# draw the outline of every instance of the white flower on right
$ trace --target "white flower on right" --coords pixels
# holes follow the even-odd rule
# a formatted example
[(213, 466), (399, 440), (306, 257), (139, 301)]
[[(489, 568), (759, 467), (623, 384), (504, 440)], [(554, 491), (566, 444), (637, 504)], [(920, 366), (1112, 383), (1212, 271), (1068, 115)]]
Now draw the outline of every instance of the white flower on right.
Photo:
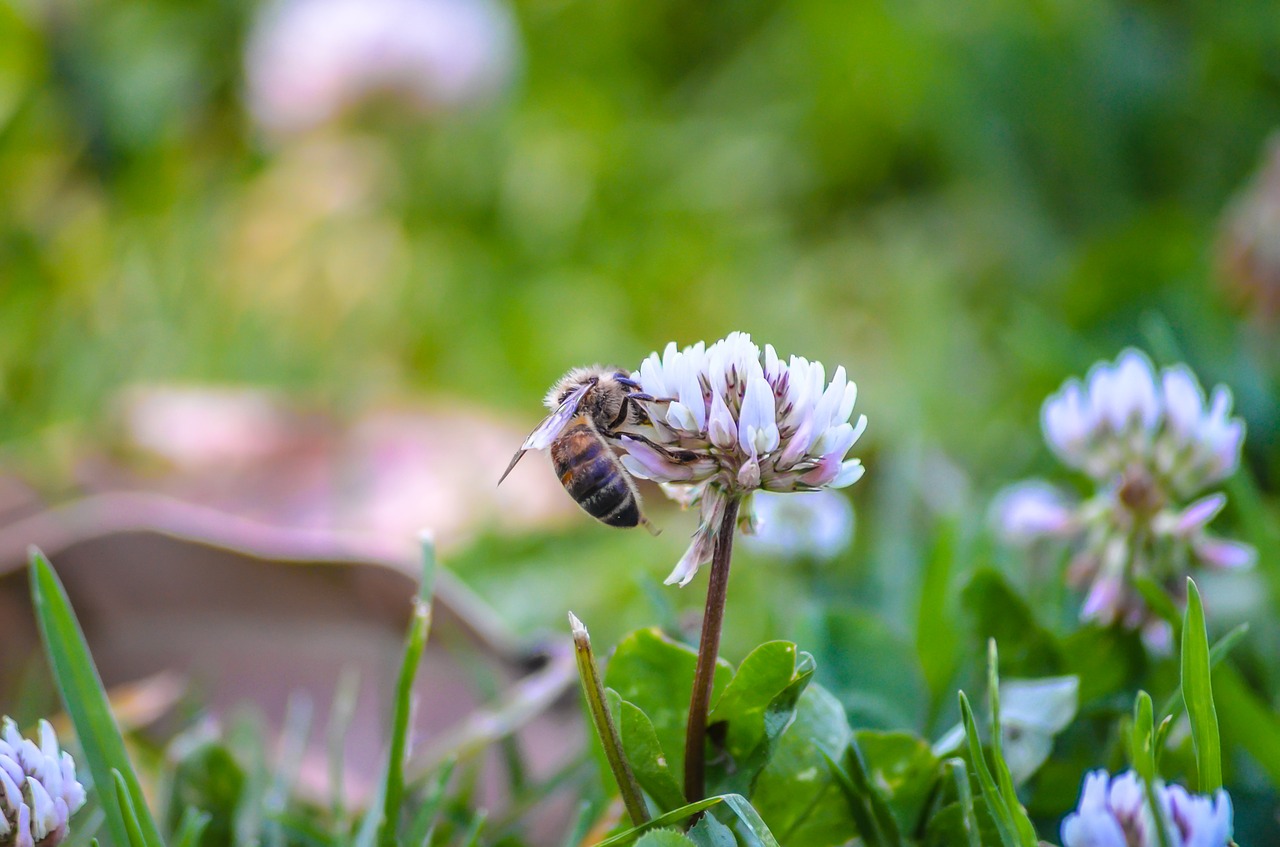
[(0, 727), (0, 845), (7, 847), (54, 847), (64, 841), (69, 832), (69, 819), (86, 801), (85, 789), (76, 779), (75, 765), (70, 755), (60, 749), (52, 726), (46, 720), (39, 723), (39, 745), (21, 735), (15, 722), (6, 716)]
[[(1160, 847), (1161, 842), (1142, 781), (1133, 770), (1114, 778), (1100, 769), (1086, 776), (1078, 808), (1063, 821), (1061, 833), (1063, 847)], [(1190, 794), (1179, 785), (1166, 786), (1157, 780), (1154, 786), (1156, 805), (1160, 810), (1171, 847), (1227, 847), (1232, 837), (1232, 807), (1229, 795), (1222, 788), (1212, 797)]]
[(1149, 576), (1180, 599), (1186, 571), (1192, 562), (1222, 569), (1252, 565), (1256, 552), (1246, 544), (1209, 535), (1206, 527), (1227, 503), (1221, 492), (1190, 499), (1237, 471), (1244, 437), (1244, 422), (1231, 416), (1232, 396), (1225, 386), (1217, 386), (1208, 399), (1185, 364), (1156, 370), (1144, 354), (1129, 348), (1113, 363), (1095, 364), (1085, 381), (1070, 379), (1043, 404), (1042, 421), (1046, 442), (1063, 463), (1086, 474), (1098, 486), (1095, 495), (1080, 503), (1045, 482), (1031, 481), (1012, 486), (998, 497), (992, 510), (997, 529), (1011, 544), (1030, 545), (1042, 539), (1069, 540), (1077, 546), (1068, 573), (1068, 582), (1087, 591), (1080, 614), (1083, 619), (1141, 629), (1150, 646), (1165, 650), (1170, 644), (1170, 627), (1152, 613), (1134, 585), (1137, 575)]
[(633, 475), (663, 483), (668, 495), (685, 505), (701, 505), (700, 523), (691, 545), (666, 582), (686, 585), (700, 566), (710, 561), (728, 501), (742, 500), (740, 524), (749, 533), (756, 523), (750, 495), (759, 490), (782, 493), (846, 487), (857, 481), (865, 471), (860, 460), (847, 455), (866, 427), (866, 415), (853, 416), (857, 390), (842, 366), (836, 368), (828, 382), (824, 365), (796, 356), (783, 361), (770, 344), (761, 350), (746, 333), (735, 332), (709, 346), (699, 343), (680, 350), (674, 342), (645, 360), (635, 375), (645, 393), (656, 399), (647, 404), (651, 424), (622, 437), (623, 464)]
[(788, 560), (806, 558), (822, 561), (831, 560), (849, 547), (854, 535), (855, 518), (853, 508), (847, 498), (835, 491), (820, 490), (784, 494), (765, 491), (756, 492), (752, 497), (756, 525), (754, 534), (744, 537), (744, 544), (755, 551)]

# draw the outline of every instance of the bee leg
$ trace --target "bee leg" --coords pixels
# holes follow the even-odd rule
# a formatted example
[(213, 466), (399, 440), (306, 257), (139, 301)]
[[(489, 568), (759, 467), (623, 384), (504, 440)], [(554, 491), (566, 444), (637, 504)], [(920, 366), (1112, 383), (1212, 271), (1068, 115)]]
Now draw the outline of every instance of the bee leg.
[(661, 534), (662, 530), (657, 527), (643, 515), (640, 516), (640, 522), (651, 535), (655, 537)]
[[(669, 460), (678, 464), (687, 464), (695, 461), (700, 457), (696, 452), (685, 450), (673, 450), (655, 442), (644, 436), (628, 432), (626, 437), (645, 444), (660, 453)], [(611, 438), (620, 438), (622, 434), (610, 433)]]
[(609, 424), (608, 429), (613, 430), (625, 424), (633, 412), (637, 422), (644, 423), (649, 421), (648, 412), (636, 402), (653, 400), (651, 395), (636, 392), (626, 395), (621, 404), (618, 414), (613, 421)]

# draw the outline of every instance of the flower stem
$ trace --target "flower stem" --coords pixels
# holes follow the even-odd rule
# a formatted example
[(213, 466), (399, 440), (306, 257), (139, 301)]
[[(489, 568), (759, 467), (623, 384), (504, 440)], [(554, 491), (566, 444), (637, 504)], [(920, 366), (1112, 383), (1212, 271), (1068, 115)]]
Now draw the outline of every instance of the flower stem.
[(728, 500), (716, 539), (710, 575), (700, 643), (686, 732), (685, 759), (685, 788), (686, 800), (691, 803), (703, 799), (705, 794), (705, 759), (706, 725), (710, 704), (727, 594), (733, 540), (739, 508), (739, 498), (733, 497)]
[(606, 701), (605, 692), (592, 651), (588, 632), (580, 620), (570, 612), (569, 616), (580, 678), (594, 725), (633, 825), (638, 826), (650, 820), (647, 805), (634, 773), (626, 759), (621, 740)]

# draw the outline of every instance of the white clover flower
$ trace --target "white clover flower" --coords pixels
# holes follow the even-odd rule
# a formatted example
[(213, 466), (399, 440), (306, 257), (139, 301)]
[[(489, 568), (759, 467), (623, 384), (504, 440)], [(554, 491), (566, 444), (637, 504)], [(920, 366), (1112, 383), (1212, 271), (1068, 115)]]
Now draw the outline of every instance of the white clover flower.
[(658, 399), (648, 405), (652, 424), (622, 437), (623, 465), (635, 476), (659, 481), (670, 496), (685, 505), (701, 504), (700, 524), (689, 549), (666, 582), (688, 584), (700, 565), (710, 561), (728, 500), (744, 500), (740, 525), (749, 532), (755, 523), (750, 496), (754, 491), (791, 492), (845, 487), (857, 481), (865, 471), (860, 460), (845, 458), (867, 425), (864, 414), (851, 423), (857, 386), (848, 380), (843, 366), (837, 368), (828, 382), (823, 364), (794, 356), (784, 362), (769, 344), (762, 351), (747, 334), (735, 332), (709, 346), (701, 343), (681, 349), (671, 342), (660, 356), (652, 353), (641, 365), (636, 375), (644, 392)]
[[(1106, 771), (1098, 770), (1086, 776), (1078, 808), (1063, 821), (1061, 832), (1063, 847), (1159, 847), (1160, 840), (1142, 782), (1134, 771), (1130, 771), (1112, 779)], [(1232, 834), (1232, 806), (1228, 794), (1221, 789), (1212, 797), (1190, 794), (1180, 786), (1155, 782), (1156, 803), (1164, 820), (1171, 847), (1228, 847)]]
[(809, 558), (820, 560), (832, 559), (848, 547), (854, 535), (854, 514), (852, 506), (845, 497), (829, 490), (787, 494), (759, 491), (752, 495), (756, 525), (754, 534), (746, 537), (743, 543), (758, 552), (786, 559)]
[(1073, 378), (1043, 404), (1042, 420), (1046, 441), (1066, 465), (1083, 471), (1099, 483), (1108, 483), (1137, 463), (1177, 495), (1188, 496), (1232, 475), (1238, 467), (1244, 432), (1243, 421), (1229, 417), (1233, 399), (1225, 386), (1216, 387), (1207, 409), (1203, 391), (1192, 373), (1183, 365), (1163, 369), (1158, 378), (1149, 360), (1141, 353), (1129, 348), (1113, 363), (1099, 363), (1092, 368), (1085, 383)]
[(301, 132), (329, 122), (366, 98), (384, 92), (398, 95), (399, 101), (417, 112), (434, 112), (484, 99), (503, 89), (511, 79), (517, 50), (515, 28), (509, 9), (497, 0), (279, 0), (266, 8), (254, 28), (246, 56), (246, 77), (250, 110), (261, 125), (274, 132)]
[(4, 847), (54, 847), (68, 837), (69, 819), (85, 802), (85, 790), (76, 778), (75, 765), (69, 754), (60, 750), (52, 725), (42, 720), (39, 725), (39, 745), (21, 735), (15, 722), (5, 716), (0, 733), (0, 844)]
[(1064, 463), (1088, 475), (1097, 486), (1097, 494), (1081, 503), (1043, 482), (1029, 481), (1010, 487), (997, 498), (992, 510), (998, 532), (1008, 541), (1027, 546), (1041, 539), (1071, 540), (1077, 548), (1068, 571), (1068, 582), (1087, 591), (1081, 611), (1082, 619), (1140, 629), (1151, 647), (1166, 650), (1171, 642), (1168, 624), (1154, 616), (1135, 587), (1135, 576), (1148, 576), (1179, 597), (1184, 587), (1181, 577), (1192, 562), (1221, 569), (1251, 566), (1256, 552), (1246, 544), (1209, 535), (1206, 527), (1227, 503), (1220, 492), (1186, 502), (1205, 488), (1230, 476), (1238, 468), (1244, 433), (1244, 422), (1231, 416), (1231, 393), (1223, 386), (1216, 387), (1208, 403), (1197, 380), (1184, 364), (1157, 372), (1143, 354), (1129, 348), (1113, 363), (1095, 364), (1085, 381), (1071, 379), (1042, 406), (1045, 440)]

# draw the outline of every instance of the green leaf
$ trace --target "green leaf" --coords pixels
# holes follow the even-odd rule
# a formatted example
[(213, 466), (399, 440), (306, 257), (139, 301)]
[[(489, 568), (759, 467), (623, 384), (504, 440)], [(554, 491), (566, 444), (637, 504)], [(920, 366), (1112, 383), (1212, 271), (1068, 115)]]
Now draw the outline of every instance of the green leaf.
[(859, 835), (870, 847), (900, 847), (902, 842), (899, 828), (879, 789), (871, 783), (863, 757), (855, 741), (851, 741), (843, 760), (845, 767), (828, 757), (825, 762), (849, 805), (850, 812), (857, 822)]
[(947, 768), (951, 775), (957, 794), (957, 801), (961, 814), (961, 824), (968, 847), (981, 847), (978, 823), (974, 807), (972, 792), (969, 781), (968, 774), (963, 761), (958, 759), (952, 759), (947, 761)]
[[(139, 782), (125, 751), (123, 739), (113, 717), (101, 680), (65, 591), (49, 562), (39, 550), (30, 548), (29, 580), (36, 618), (59, 692), (73, 724), (94, 784), (98, 789), (113, 842), (119, 845), (132, 844), (124, 810), (132, 807), (141, 847), (164, 847), (159, 830), (147, 806)], [(128, 796), (113, 797), (121, 784)], [(120, 783), (116, 782), (113, 771), (120, 775)]]
[(710, 813), (703, 815), (689, 831), (688, 836), (691, 841), (699, 847), (737, 847), (737, 841), (731, 829)]
[(825, 760), (842, 755), (853, 735), (840, 702), (820, 685), (811, 684), (799, 698), (794, 722), (781, 736), (770, 759), (756, 780), (752, 802), (768, 825), (785, 843), (813, 847), (827, 847), (844, 844), (856, 826), (847, 803), (837, 788)]
[(1063, 655), (1052, 635), (1039, 624), (1028, 605), (996, 570), (985, 569), (976, 572), (962, 592), (962, 601), (973, 617), (977, 636), (983, 646), (993, 639), (1005, 646), (1004, 667), (1009, 676), (1035, 678), (1064, 672)]
[(862, 727), (884, 729), (905, 729), (919, 725), (926, 717), (927, 690), (916, 652), (912, 645), (875, 615), (851, 609), (828, 609), (806, 619), (797, 639), (812, 650), (817, 666), (817, 680), (841, 701), (851, 721)]
[(799, 699), (813, 676), (815, 665), (809, 653), (797, 653), (794, 643), (777, 641), (761, 645), (745, 659), (713, 709), (709, 721), (709, 733), (727, 755), (713, 756), (711, 778), (717, 793), (750, 793), (754, 781), (773, 753), (779, 738), (794, 719)]
[(916, 832), (926, 804), (933, 793), (940, 777), (939, 762), (926, 741), (910, 733), (863, 730), (855, 733), (855, 741), (865, 763), (868, 782), (882, 793), (900, 831)]
[(672, 829), (663, 829), (650, 832), (641, 837), (636, 843), (636, 847), (698, 847), (697, 843), (686, 836), (678, 830)]
[(1192, 579), (1187, 577), (1187, 602), (1182, 635), (1182, 665), (1181, 688), (1191, 726), (1196, 755), (1198, 778), (1198, 789), (1201, 793), (1212, 794), (1222, 787), (1220, 744), (1218, 722), (1212, 691), (1210, 659), (1206, 626), (1201, 598), (1197, 587)]
[(753, 806), (739, 794), (724, 794), (715, 796), (680, 807), (638, 827), (633, 827), (598, 843), (595, 847), (624, 847), (633, 843), (647, 832), (681, 822), (698, 813), (722, 805), (737, 818), (742, 827), (759, 842), (760, 847), (780, 847), (779, 843)]
[[(673, 773), (683, 773), (685, 731), (697, 657), (692, 648), (674, 641), (655, 629), (643, 629), (629, 634), (619, 644), (605, 672), (605, 685), (618, 692), (622, 699), (641, 709), (651, 722), (662, 750), (666, 752), (669, 767)], [(732, 668), (726, 661), (718, 660), (713, 682), (712, 703), (732, 678)]]
[[(783, 641), (772, 641), (759, 646), (744, 659), (712, 708), (708, 718), (708, 726), (719, 723), (727, 725), (724, 746), (735, 759), (741, 761), (752, 751), (764, 736), (764, 717), (766, 709), (776, 696), (792, 682), (796, 675), (797, 648), (794, 643)], [(807, 666), (806, 677), (812, 674), (813, 664), (810, 656)]]
[(1253, 691), (1238, 672), (1230, 666), (1224, 666), (1214, 674), (1221, 696), (1217, 702), (1221, 704), (1223, 735), (1237, 749), (1242, 750), (1259, 763), (1267, 774), (1273, 789), (1280, 789), (1280, 723), (1269, 702)]
[(626, 701), (621, 701), (617, 716), (623, 747), (637, 780), (662, 811), (667, 811), (684, 805), (683, 792), (678, 781), (672, 773), (651, 721), (638, 706)]

